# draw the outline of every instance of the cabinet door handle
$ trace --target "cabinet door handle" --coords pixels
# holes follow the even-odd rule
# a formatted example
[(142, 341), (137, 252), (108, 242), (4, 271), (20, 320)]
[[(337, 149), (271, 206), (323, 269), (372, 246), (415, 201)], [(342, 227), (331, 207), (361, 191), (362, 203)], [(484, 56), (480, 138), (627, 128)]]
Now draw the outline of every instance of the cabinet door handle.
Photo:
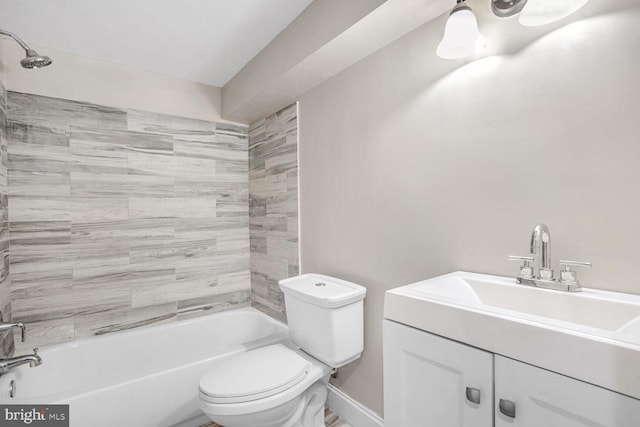
[(475, 404), (480, 404), (481, 398), (481, 393), (479, 389), (470, 387), (466, 387), (466, 396), (467, 400)]
[(516, 409), (515, 402), (508, 400), (504, 399), (500, 399), (499, 402), (499, 408), (500, 412), (506, 416), (511, 418), (515, 418), (516, 416)]

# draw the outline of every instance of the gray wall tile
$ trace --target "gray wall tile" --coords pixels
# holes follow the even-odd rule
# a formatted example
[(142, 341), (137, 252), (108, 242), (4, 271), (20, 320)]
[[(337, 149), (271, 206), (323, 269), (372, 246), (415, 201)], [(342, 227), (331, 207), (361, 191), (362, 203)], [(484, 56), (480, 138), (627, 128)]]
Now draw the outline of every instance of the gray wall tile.
[(297, 114), (297, 104), (294, 104), (250, 126), (249, 135), (249, 188), (251, 275), (251, 291), (252, 305), (268, 314), (281, 320), (286, 319), (284, 299), (278, 285), (280, 279), (297, 275), (299, 271), (298, 218)]
[[(7, 94), (4, 85), (4, 72), (0, 69), (0, 255), (2, 255), (2, 262), (0, 262), (0, 321), (9, 321), (11, 317), (10, 292), (9, 238), (8, 225), (8, 171), (7, 138), (8, 133), (6, 115), (6, 98)], [(12, 354), (14, 348), (13, 335), (9, 332), (0, 333), (0, 357), (4, 357)], [(0, 41), (0, 54), (2, 54), (2, 45)]]
[(11, 221), (7, 231), (0, 231), (0, 251), (12, 251), (7, 268), (12, 267), (13, 284), (0, 282), (0, 305), (10, 297), (13, 320), (28, 322), (28, 343), (18, 345), (18, 350), (148, 325), (248, 305), (250, 292), (248, 154), (248, 128), (137, 111), (129, 111), (9, 91), (7, 107), (9, 131), (0, 133), (5, 148), (4, 172), (0, 167), (0, 201), (8, 199), (1, 224)]
[(22, 354), (31, 353), (34, 347), (73, 341), (75, 339), (74, 330), (74, 322), (73, 318), (65, 318), (61, 319), (52, 319), (36, 322), (30, 322), (27, 326), (27, 338), (25, 342), (21, 342), (18, 334), (14, 340), (16, 353)]
[(250, 291), (247, 289), (208, 297), (189, 300), (183, 300), (178, 303), (178, 318), (181, 320), (191, 318), (199, 315), (212, 313), (250, 305)]
[(177, 316), (177, 302), (171, 302), (167, 304), (153, 306), (143, 309), (135, 308), (137, 309), (127, 308), (94, 315), (77, 316), (74, 320), (74, 332), (75, 338), (79, 338), (94, 335), (102, 335), (110, 333), (123, 331), (149, 325), (156, 325), (170, 322), (175, 320)]
[(45, 127), (57, 132), (68, 132), (71, 126), (81, 126), (98, 129), (127, 129), (127, 113), (122, 110), (91, 104), (15, 92), (9, 92), (7, 98), (7, 111), (11, 122)]

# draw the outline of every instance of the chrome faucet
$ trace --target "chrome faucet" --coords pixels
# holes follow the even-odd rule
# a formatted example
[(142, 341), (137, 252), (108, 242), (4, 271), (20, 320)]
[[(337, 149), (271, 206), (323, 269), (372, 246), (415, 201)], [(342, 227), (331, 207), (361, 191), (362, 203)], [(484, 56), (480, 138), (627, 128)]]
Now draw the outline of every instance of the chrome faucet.
[(4, 323), (0, 322), (0, 333), (15, 328), (20, 328), (21, 330), (21, 341), (24, 342), (26, 338), (26, 328), (24, 324), (20, 322), (16, 323)]
[(509, 256), (509, 260), (523, 262), (516, 280), (519, 283), (538, 287), (542, 288), (575, 292), (580, 291), (581, 287), (577, 279), (576, 272), (571, 269), (574, 267), (591, 267), (591, 262), (583, 262), (560, 260), (560, 263), (564, 268), (559, 277), (555, 279), (551, 264), (550, 247), (550, 233), (548, 228), (544, 223), (539, 223), (534, 228), (531, 236), (530, 247), (531, 256)]
[(12, 369), (24, 364), (29, 363), (30, 367), (34, 367), (38, 366), (43, 363), (41, 357), (37, 353), (39, 348), (34, 348), (34, 353), (33, 354), (18, 356), (10, 358), (4, 359), (0, 359), (0, 375), (8, 372)]
[[(30, 367), (34, 367), (39, 366), (42, 362), (41, 358), (37, 353), (39, 349), (34, 347), (33, 354), (18, 356), (4, 359), (0, 359), (0, 375), (8, 372), (14, 368), (24, 364), (29, 363)], [(24, 324), (19, 322), (17, 323), (4, 323), (0, 322), (0, 332), (10, 330), (14, 328), (21, 328), (21, 341), (24, 342), (26, 338), (26, 329)]]

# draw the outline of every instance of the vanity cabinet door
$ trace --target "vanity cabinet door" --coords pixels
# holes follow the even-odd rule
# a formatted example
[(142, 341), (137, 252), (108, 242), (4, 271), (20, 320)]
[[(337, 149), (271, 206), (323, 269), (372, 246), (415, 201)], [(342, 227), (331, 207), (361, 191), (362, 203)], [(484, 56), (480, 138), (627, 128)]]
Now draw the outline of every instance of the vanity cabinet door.
[(383, 320), (384, 379), (384, 415), (386, 427), (491, 427), (493, 423), (493, 354), (388, 320)]
[[(615, 427), (640, 427), (640, 401), (618, 393), (501, 356), (495, 354), (495, 427), (594, 427), (598, 426)], [(512, 409), (515, 413), (510, 413)]]

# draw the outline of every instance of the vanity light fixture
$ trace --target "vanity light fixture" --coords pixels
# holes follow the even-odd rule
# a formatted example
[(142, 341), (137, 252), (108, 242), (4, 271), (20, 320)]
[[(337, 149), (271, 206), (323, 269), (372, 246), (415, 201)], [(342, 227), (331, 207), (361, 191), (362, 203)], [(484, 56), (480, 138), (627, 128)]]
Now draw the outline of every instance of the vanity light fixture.
[(522, 26), (539, 26), (548, 24), (564, 18), (576, 12), (586, 4), (589, 0), (491, 0), (492, 11), (497, 16), (502, 18), (509, 17), (519, 14), (519, 21)]
[(458, 59), (473, 56), (480, 49), (486, 45), (486, 40), (479, 31), (477, 20), (472, 10), (465, 2), (465, 0), (457, 0), (457, 3), (452, 10), (446, 24), (443, 38), (438, 47), (436, 53), (440, 58), (447, 59)]
[(517, 14), (521, 12), (527, 3), (527, 0), (491, 0), (491, 7), (494, 14), (498, 17), (503, 18), (510, 17)]
[(524, 26), (539, 26), (548, 24), (564, 18), (574, 13), (583, 7), (589, 0), (528, 0), (519, 17), (520, 24)]
[[(459, 59), (473, 56), (486, 45), (486, 40), (479, 31), (477, 20), (471, 8), (466, 4), (465, 0), (457, 0), (456, 4), (450, 13), (445, 28), (443, 39), (438, 45), (436, 53), (438, 57), (445, 59)], [(491, 8), (495, 16), (505, 18), (519, 14), (519, 23), (524, 26), (542, 26), (560, 20), (574, 13), (583, 7), (590, 0), (491, 0)]]

